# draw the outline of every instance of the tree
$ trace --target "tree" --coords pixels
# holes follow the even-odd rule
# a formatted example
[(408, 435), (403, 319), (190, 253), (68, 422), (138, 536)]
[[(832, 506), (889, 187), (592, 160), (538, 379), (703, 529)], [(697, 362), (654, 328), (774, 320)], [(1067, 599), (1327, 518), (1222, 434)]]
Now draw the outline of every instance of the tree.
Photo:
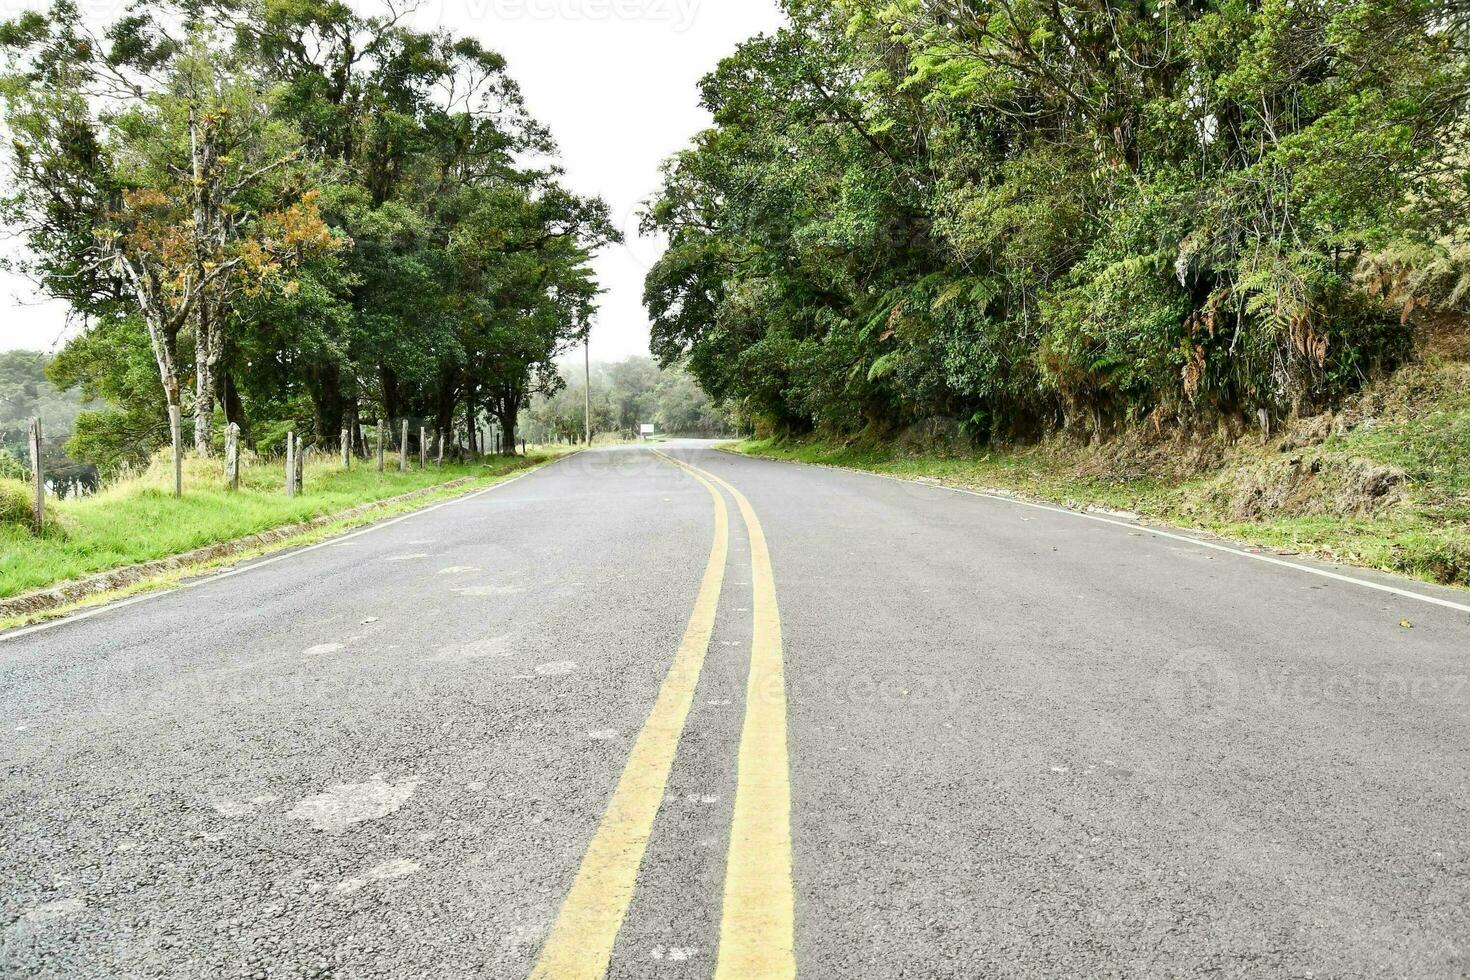
[(715, 124), (670, 160), (644, 223), (670, 243), (645, 282), (655, 352), (664, 364), (686, 362), (705, 390), (776, 430), (892, 428), (939, 415), (980, 437), (1025, 435), (1060, 427), (1099, 436), (1122, 424), (1282, 415), (1330, 402), (1407, 354), (1406, 310), (1462, 300), (1453, 189), (1465, 185), (1464, 131), (1470, 80), (1465, 10), (1453, 4), (1391, 0), (1318, 0), (1308, 4), (1046, 3), (1027, 0), (789, 0), (783, 29), (744, 44), (700, 85)]
[[(135, 312), (148, 331), (177, 453), (182, 444), (183, 370), (180, 361), (180, 335), (192, 325), (195, 356), (195, 447), (208, 454), (218, 361), (236, 298), (272, 288), (290, 289), (289, 268), (334, 246), (311, 195), (281, 174), (299, 155), (290, 133), (271, 124), (263, 82), (230, 54), (220, 30), (190, 19), (182, 39), (173, 39), (156, 21), (135, 14), (113, 25), (104, 37), (93, 36), (70, 0), (60, 0), (47, 15), (28, 14), (0, 30), (8, 68), (3, 85), (16, 162), (17, 191), (7, 202), (7, 217), (22, 222), (44, 286), (88, 313), (117, 316)], [(68, 193), (58, 201), (55, 190), (57, 177)]]
[[(269, 450), (287, 428), (320, 446), (334, 446), (343, 431), (362, 450), (361, 417), (429, 420), (446, 433), (462, 417), (469, 450), (485, 411), (513, 430), (520, 408), (534, 391), (559, 383), (552, 360), (585, 334), (598, 292), (588, 264), (593, 251), (616, 238), (602, 200), (573, 195), (560, 185), (551, 137), (527, 112), (502, 58), (471, 39), (409, 29), (396, 9), (361, 14), (340, 3), (209, 0), (201, 5), (152, 0), (95, 36), (69, 0), (60, 0), (48, 14), (26, 14), (0, 27), (7, 62), (3, 93), (15, 141), (16, 190), (3, 201), (6, 220), (22, 229), (33, 255), (26, 268), (49, 293), (67, 299), (86, 327), (61, 358), (69, 378), (109, 397), (77, 435), (99, 459), (145, 459), (158, 444), (157, 417), (172, 417), (176, 443), (182, 411), (193, 409), (195, 448), (206, 454), (221, 422), (237, 422), (253, 445)], [(140, 339), (164, 393), (161, 411), (135, 383)]]

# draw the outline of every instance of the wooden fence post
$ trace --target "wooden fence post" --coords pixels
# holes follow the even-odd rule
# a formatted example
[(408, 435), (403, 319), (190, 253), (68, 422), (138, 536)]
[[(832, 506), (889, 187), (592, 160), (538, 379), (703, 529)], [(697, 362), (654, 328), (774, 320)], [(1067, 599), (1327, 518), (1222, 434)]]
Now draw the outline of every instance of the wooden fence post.
[(240, 479), (239, 466), (239, 441), (240, 429), (237, 423), (230, 423), (226, 428), (225, 461), (227, 484), (231, 491), (238, 491)]
[(303, 492), (304, 486), (304, 462), (308, 448), (298, 439), (296, 449), (296, 454), (294, 476), (294, 483), (297, 494)]
[(342, 465), (344, 470), (350, 470), (352, 453), (351, 434), (350, 429), (344, 427), (341, 431), (341, 455)]
[(38, 534), (44, 530), (44, 505), (45, 487), (42, 452), (43, 444), (41, 418), (35, 417), (30, 420), (29, 431), (29, 445), (34, 487), (33, 521)]
[(294, 431), (288, 431), (286, 445), (286, 494), (288, 498), (295, 498), (296, 449), (296, 436)]
[(381, 474), (385, 469), (385, 439), (386, 431), (384, 419), (380, 418), (377, 421), (377, 469)]
[(442, 468), (443, 462), (445, 437), (442, 429), (436, 429), (437, 466)]
[(421, 426), (420, 431), (419, 456), (419, 465), (421, 471), (426, 470), (427, 466), (427, 428)]
[(401, 422), (400, 430), (399, 463), (399, 472), (407, 472), (409, 424), (406, 419)]
[(182, 498), (182, 469), (183, 453), (181, 408), (177, 405), (170, 405), (168, 410), (170, 419), (171, 440), (173, 461), (174, 493), (175, 498)]

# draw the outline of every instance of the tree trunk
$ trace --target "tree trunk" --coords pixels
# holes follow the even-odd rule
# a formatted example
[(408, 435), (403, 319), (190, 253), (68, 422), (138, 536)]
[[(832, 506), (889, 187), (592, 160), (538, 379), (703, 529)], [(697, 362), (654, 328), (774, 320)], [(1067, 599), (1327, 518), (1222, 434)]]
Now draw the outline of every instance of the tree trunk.
[(196, 450), (202, 458), (212, 455), (212, 425), (217, 386), (217, 373), (221, 359), (220, 334), (207, 294), (201, 296), (195, 307), (195, 397), (194, 428)]
[(182, 419), (181, 392), (177, 368), (177, 326), (152, 316), (145, 315), (151, 342), (159, 370), (169, 416), (174, 478), (174, 497), (180, 497), (182, 489)]
[(348, 431), (349, 447), (350, 451), (359, 455), (361, 459), (366, 457), (366, 445), (361, 428), (360, 417), (360, 406), (355, 395), (347, 399), (345, 410), (345, 418), (344, 423)]
[(441, 371), (436, 393), (435, 414), (435, 426), (438, 431), (447, 432), (452, 428), (458, 388), (455, 372), (448, 370)]
[(226, 369), (219, 372), (219, 400), (223, 407), (227, 423), (238, 426), (241, 440), (248, 446), (254, 448), (253, 442), (240, 395), (234, 380), (233, 373)]
[(218, 366), (221, 351), (220, 332), (211, 299), (210, 259), (218, 223), (217, 176), (214, 165), (217, 157), (217, 134), (207, 119), (202, 122), (197, 111), (191, 106), (188, 120), (193, 181), (193, 206), (192, 249), (196, 295), (193, 311), (195, 330), (195, 393), (194, 420), (196, 452), (204, 458), (212, 454), (212, 419), (215, 400), (215, 371)]
[(465, 393), (465, 405), (467, 444), (468, 455), (472, 458), (478, 453), (477, 439), (478, 433), (476, 400), (478, 392), (477, 386), (467, 383)]
[(524, 396), (522, 391), (509, 388), (498, 388), (489, 407), (499, 422), (502, 434), (501, 452), (506, 455), (514, 455), (515, 451), (519, 413)]
[(334, 362), (326, 361), (308, 372), (311, 380), (310, 393), (313, 404), (317, 441), (325, 448), (335, 448), (334, 441), (338, 438), (343, 427), (344, 407), (341, 386), (341, 367)]
[(399, 385), (396, 373), (386, 365), (380, 365), (380, 378), (384, 413), (384, 417), (391, 420), (401, 417)]

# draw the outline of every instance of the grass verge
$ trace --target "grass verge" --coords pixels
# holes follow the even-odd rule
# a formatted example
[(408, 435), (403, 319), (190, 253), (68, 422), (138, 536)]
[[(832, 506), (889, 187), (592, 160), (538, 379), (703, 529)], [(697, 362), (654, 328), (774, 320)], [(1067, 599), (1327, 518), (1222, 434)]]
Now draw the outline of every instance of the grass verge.
[[(377, 509), (261, 550), (294, 546), (481, 488), (555, 458), (555, 452), (537, 452), (527, 456), (495, 459), (483, 464), (449, 464), (420, 471), (378, 473), (373, 467), (356, 465), (345, 472), (335, 460), (317, 459), (305, 466), (304, 491), (290, 500), (284, 495), (282, 468), (269, 460), (243, 466), (240, 491), (231, 493), (224, 486), (222, 462), (189, 459), (183, 499), (171, 497), (168, 466), (156, 464), (141, 476), (119, 482), (94, 496), (54, 503), (54, 524), (41, 536), (15, 523), (0, 523), (0, 600), (101, 572), (168, 557), (331, 515), (409, 493), (443, 487), (443, 491)], [(236, 564), (243, 556), (234, 553), (219, 564)]]
[(1336, 414), (1300, 420), (1269, 440), (1249, 436), (1202, 453), (1199, 434), (1165, 433), (1144, 448), (1138, 434), (1096, 447), (1058, 438), (1034, 445), (984, 451), (866, 440), (833, 441), (819, 438), (747, 441), (731, 447), (744, 454), (868, 471), (968, 488), (996, 490), (1073, 507), (1094, 506), (1136, 513), (1147, 520), (1203, 531), (1286, 554), (1303, 554), (1397, 573), (1440, 584), (1470, 587), (1470, 363), (1432, 363), (1412, 366), (1375, 385)]

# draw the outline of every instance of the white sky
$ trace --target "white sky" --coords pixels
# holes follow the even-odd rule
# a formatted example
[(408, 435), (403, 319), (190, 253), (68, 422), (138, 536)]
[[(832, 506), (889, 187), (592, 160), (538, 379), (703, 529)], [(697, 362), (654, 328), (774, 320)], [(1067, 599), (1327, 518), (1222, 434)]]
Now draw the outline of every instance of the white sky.
[[(475, 36), (508, 59), (512, 76), (521, 83), (530, 111), (551, 129), (559, 143), (568, 186), (581, 193), (603, 195), (628, 242), (608, 249), (597, 261), (597, 274), (606, 291), (592, 339), (594, 360), (611, 361), (647, 351), (648, 325), (641, 301), (643, 275), (662, 250), (659, 242), (637, 237), (637, 208), (657, 188), (659, 163), (709, 122), (698, 104), (697, 81), (742, 40), (776, 28), (781, 21), (777, 0), (424, 0), (413, 24), (421, 30), (439, 24), (458, 34)], [(0, 271), (0, 348), (56, 349), (65, 337), (65, 306), (41, 300), (28, 282)], [(93, 0), (82, 7), (115, 18), (124, 4)], [(42, 3), (0, 0), (0, 10), (6, 17)], [(355, 0), (359, 9), (374, 9), (363, 0)], [(15, 246), (8, 242), (3, 251), (13, 255)]]

